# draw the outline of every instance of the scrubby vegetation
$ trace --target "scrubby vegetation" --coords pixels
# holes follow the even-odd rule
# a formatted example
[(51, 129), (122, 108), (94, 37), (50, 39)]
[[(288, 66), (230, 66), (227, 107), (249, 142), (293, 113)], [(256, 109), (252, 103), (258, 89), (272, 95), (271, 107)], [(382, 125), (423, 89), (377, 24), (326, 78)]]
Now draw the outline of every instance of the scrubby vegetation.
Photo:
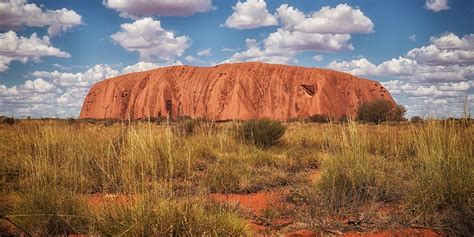
[[(447, 121), (426, 120), (422, 123), (381, 124), (331, 123), (286, 123), (264, 120), (243, 122), (213, 123), (188, 119), (169, 123), (146, 121), (137, 122), (105, 121), (81, 121), (69, 120), (17, 120), (13, 125), (0, 123), (0, 234), (51, 235), (79, 234), (100, 235), (185, 235), (189, 236), (200, 235), (253, 235), (255, 230), (251, 228), (250, 221), (280, 233), (294, 229), (307, 229), (317, 232), (336, 233), (350, 231), (371, 231), (421, 226), (454, 235), (468, 235), (474, 232), (474, 189), (473, 128), (471, 120)], [(249, 195), (257, 193), (278, 193), (282, 197), (260, 212), (252, 212), (233, 202), (221, 203), (213, 195)], [(289, 225), (279, 225), (278, 218), (293, 220)]]
[(357, 119), (362, 122), (374, 123), (378, 124), (382, 122), (389, 121), (403, 121), (405, 112), (406, 112), (406, 108), (400, 105), (393, 105), (390, 101), (383, 99), (378, 99), (371, 101), (360, 104), (357, 111)]
[(282, 136), (284, 135), (286, 128), (279, 122), (266, 119), (262, 119), (258, 120), (250, 120), (243, 123), (239, 130), (239, 134), (241, 139), (245, 141), (250, 142), (259, 147), (265, 148), (277, 144)]
[(417, 154), (415, 157), (415, 161), (419, 166), (412, 183), (411, 190), (406, 197), (411, 210), (420, 220), (433, 222), (439, 225), (443, 225), (459, 234), (468, 235), (474, 233), (474, 157), (473, 136), (472, 129), (462, 129), (462, 124), (457, 124), (453, 121), (447, 121), (441, 126), (430, 123), (416, 131), (417, 143), (416, 142)]
[(10, 117), (0, 116), (0, 124), (14, 125), (13, 124), (15, 123), (15, 119), (12, 117)]
[(423, 119), (419, 116), (414, 116), (409, 120), (413, 123), (418, 123), (423, 122)]
[(330, 122), (330, 120), (329, 116), (325, 115), (318, 114), (314, 114), (314, 115), (309, 116), (307, 120), (310, 122), (317, 123), (326, 123)]

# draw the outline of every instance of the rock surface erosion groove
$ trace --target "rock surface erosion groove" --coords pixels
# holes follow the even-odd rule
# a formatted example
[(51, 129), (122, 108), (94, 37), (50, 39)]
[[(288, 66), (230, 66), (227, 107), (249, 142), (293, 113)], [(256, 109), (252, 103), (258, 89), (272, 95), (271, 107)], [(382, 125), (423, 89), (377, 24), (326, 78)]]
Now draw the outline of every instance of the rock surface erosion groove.
[(306, 117), (316, 114), (324, 114), (336, 119), (346, 116), (355, 117), (358, 104), (380, 98), (386, 99), (395, 104), (394, 100), (386, 89), (379, 82), (353, 76), (349, 74), (328, 69), (308, 68), (296, 66), (249, 62), (243, 63), (223, 64), (211, 67), (177, 66), (165, 67), (147, 71), (127, 74), (97, 82), (89, 91), (83, 103), (80, 118), (88, 118), (103, 119), (107, 118), (120, 119), (145, 119), (151, 117), (170, 117), (187, 116), (215, 121), (234, 120), (245, 120), (259, 118), (265, 118), (279, 120), (287, 120)]

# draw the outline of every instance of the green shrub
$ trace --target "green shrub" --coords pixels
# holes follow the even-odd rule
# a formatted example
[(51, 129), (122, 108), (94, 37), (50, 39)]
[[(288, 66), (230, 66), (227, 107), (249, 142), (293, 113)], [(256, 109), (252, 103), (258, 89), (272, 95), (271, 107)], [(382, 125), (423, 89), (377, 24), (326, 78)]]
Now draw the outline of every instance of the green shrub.
[(418, 123), (423, 122), (423, 119), (419, 116), (414, 116), (409, 120), (413, 123)]
[(308, 121), (310, 122), (317, 123), (329, 123), (330, 121), (330, 120), (329, 116), (320, 114), (315, 114), (308, 117)]
[(404, 118), (404, 116), (406, 112), (407, 111), (405, 107), (401, 105), (397, 105), (391, 110), (390, 110), (387, 116), (387, 120), (390, 121), (403, 121), (407, 120)]
[(278, 121), (274, 121), (266, 119), (260, 119), (258, 120), (250, 120), (243, 123), (239, 131), (240, 138), (248, 142), (252, 143), (258, 147), (262, 148), (266, 148), (277, 144), (285, 133), (286, 129), (282, 123)]
[(401, 121), (405, 119), (403, 117), (406, 111), (406, 109), (402, 106), (398, 105), (394, 106), (390, 101), (382, 99), (377, 99), (371, 101), (360, 104), (358, 108), (357, 115), (357, 120), (364, 122), (370, 122), (378, 124), (385, 121)]
[(15, 120), (13, 117), (8, 117), (0, 116), (0, 124), (4, 124), (11, 125), (15, 124), (16, 121)]

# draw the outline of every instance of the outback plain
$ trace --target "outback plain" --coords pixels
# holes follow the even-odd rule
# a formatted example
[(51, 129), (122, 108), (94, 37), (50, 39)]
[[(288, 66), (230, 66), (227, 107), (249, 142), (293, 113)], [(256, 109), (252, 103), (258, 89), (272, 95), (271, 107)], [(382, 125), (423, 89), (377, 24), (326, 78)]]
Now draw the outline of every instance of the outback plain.
[(468, 235), (472, 232), (474, 179), (473, 140), (473, 128), (469, 120), (436, 120), (375, 124), (364, 124), (353, 122), (297, 121), (285, 123), (267, 120), (254, 120), (243, 122), (212, 123), (198, 120), (185, 119), (177, 122), (156, 121), (124, 122), (108, 120), (45, 120), (22, 120), (0, 125), (1, 229), (4, 233), (27, 235), (213, 235), (277, 235), (300, 236), (368, 233), (385, 235), (398, 234), (427, 236), (448, 235)]
[(405, 237), (474, 236), (474, 0), (127, 0), (0, 0), (0, 236), (286, 236)]

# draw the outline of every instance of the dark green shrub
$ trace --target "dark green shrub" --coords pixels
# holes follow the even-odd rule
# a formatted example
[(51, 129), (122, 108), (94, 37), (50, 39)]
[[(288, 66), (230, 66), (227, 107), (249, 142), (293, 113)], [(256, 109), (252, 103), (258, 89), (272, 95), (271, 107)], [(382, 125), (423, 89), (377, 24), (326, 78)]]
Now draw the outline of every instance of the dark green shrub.
[(259, 147), (264, 148), (272, 146), (278, 143), (281, 138), (285, 133), (286, 129), (282, 123), (278, 121), (274, 121), (266, 119), (260, 119), (256, 120), (250, 120), (243, 123), (239, 132), (239, 135), (242, 140), (252, 143)]
[(403, 121), (407, 120), (404, 118), (404, 116), (406, 112), (407, 111), (405, 107), (401, 105), (398, 105), (393, 108), (393, 109), (389, 111), (387, 118), (388, 121)]
[(362, 122), (367, 122), (374, 123), (378, 124), (385, 121), (404, 121), (404, 115), (406, 111), (405, 107), (398, 105), (394, 106), (393, 102), (383, 99), (377, 99), (371, 101), (360, 104), (358, 108), (357, 115), (357, 119)]
[(413, 123), (418, 123), (423, 122), (423, 119), (419, 116), (413, 116), (410, 121)]
[(330, 122), (330, 120), (329, 116), (321, 114), (315, 114), (308, 117), (308, 121), (310, 122), (317, 123), (326, 123)]
[(0, 116), (0, 124), (14, 125), (13, 124), (15, 123), (15, 119), (12, 117), (8, 117)]

